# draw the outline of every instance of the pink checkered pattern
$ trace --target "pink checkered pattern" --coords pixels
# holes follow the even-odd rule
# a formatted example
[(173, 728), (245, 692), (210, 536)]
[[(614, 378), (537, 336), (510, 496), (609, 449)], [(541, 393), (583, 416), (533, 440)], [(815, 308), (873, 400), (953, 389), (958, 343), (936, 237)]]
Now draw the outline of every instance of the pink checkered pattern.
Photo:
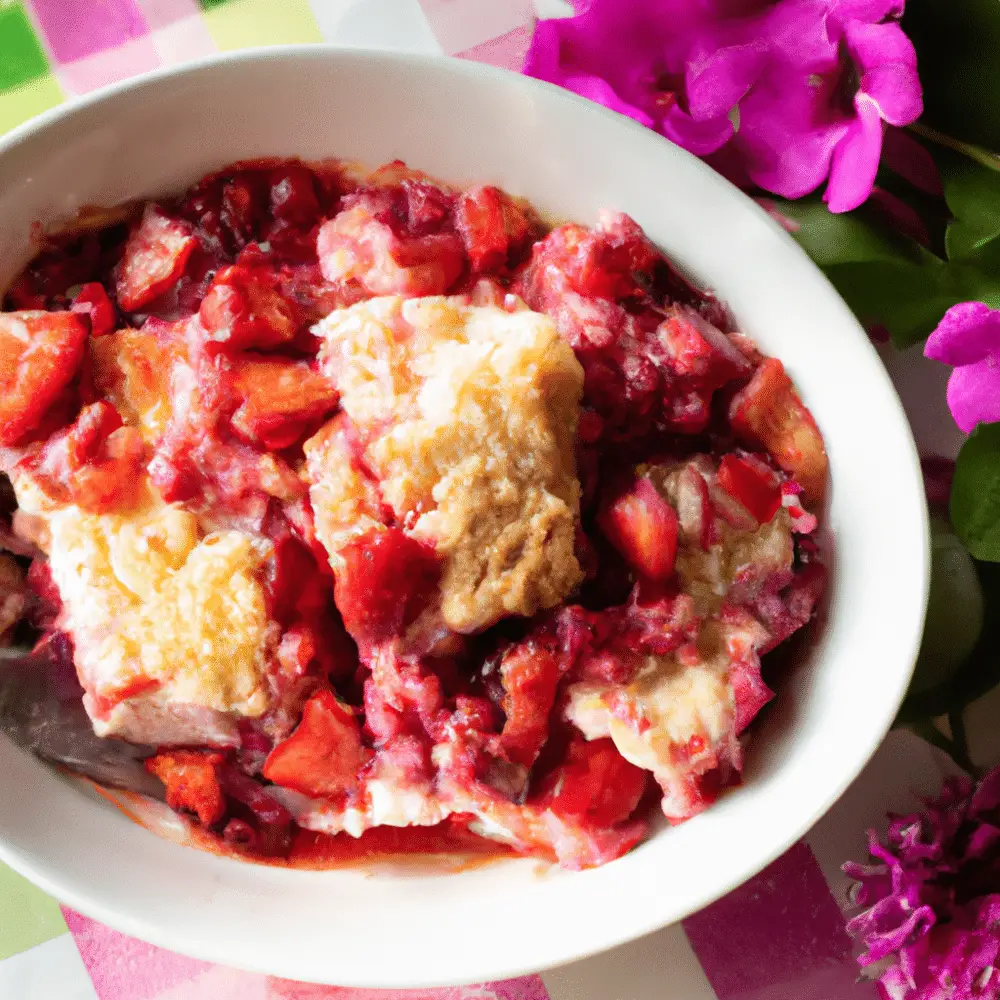
[(158, 67), (187, 61), (217, 51), (202, 18), (197, 0), (102, 0), (92, 3), (69, 0), (29, 0), (27, 5), (61, 86), (68, 94), (77, 95)]
[[(26, 6), (61, 87), (70, 95), (77, 95), (158, 67), (178, 64), (216, 52), (216, 46), (205, 24), (197, 0), (26, 0)], [(511, 69), (519, 69), (529, 43), (535, 12), (533, 0), (394, 0), (422, 15), (443, 52)], [(309, 0), (319, 24), (328, 23), (333, 13), (346, 6), (343, 0)], [(366, 0), (354, 0), (360, 6)]]
[(539, 977), (531, 976), (515, 980), (471, 986), (434, 989), (373, 990), (300, 983), (265, 975), (245, 972), (183, 957), (119, 933), (64, 907), (65, 919), (90, 977), (98, 1000), (549, 1000), (549, 995)]
[[(505, 46), (504, 40), (516, 32), (523, 36), (536, 15), (533, 0), (493, 0), (486, 2), (479, 0), (420, 0), (421, 6), (427, 19), (446, 54), (478, 58), (473, 53), (495, 42)], [(513, 65), (502, 63), (506, 68), (519, 68), (519, 61)], [(483, 60), (492, 63), (492, 58)]]

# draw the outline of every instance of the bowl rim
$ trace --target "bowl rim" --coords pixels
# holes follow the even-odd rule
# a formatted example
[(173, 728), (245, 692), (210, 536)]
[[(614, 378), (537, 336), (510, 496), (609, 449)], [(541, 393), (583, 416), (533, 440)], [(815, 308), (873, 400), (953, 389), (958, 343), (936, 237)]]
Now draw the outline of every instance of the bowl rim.
[[(445, 68), (459, 78), (482, 78), (544, 94), (546, 99), (576, 105), (653, 145), (670, 141), (636, 122), (556, 85), (494, 66), (449, 56), (334, 45), (322, 42), (287, 45), (261, 46), (203, 56), (180, 65), (163, 67), (106, 85), (87, 94), (74, 97), (22, 123), (0, 137), (0, 159), (56, 123), (127, 92), (155, 88), (160, 82), (242, 63), (268, 63), (300, 58), (360, 63), (373, 62), (416, 70)], [(552, 949), (551, 961), (545, 966), (497, 957), (482, 977), (494, 980), (519, 976), (584, 958), (621, 945), (672, 924), (710, 904), (767, 866), (796, 842), (832, 807), (871, 759), (891, 727), (911, 679), (919, 648), (930, 588), (930, 538), (929, 517), (925, 502), (922, 506), (920, 547), (915, 557), (922, 573), (919, 626), (906, 640), (899, 656), (911, 664), (902, 674), (892, 698), (888, 697), (876, 727), (879, 737), (828, 789), (823, 802), (793, 824), (730, 885), (708, 887), (685, 906), (683, 915), (663, 917), (656, 907), (646, 907), (644, 919), (630, 919), (596, 946), (563, 945)], [(52, 863), (11, 846), (0, 834), (0, 859), (51, 895), (84, 914), (125, 933), (185, 955), (264, 973), (273, 972), (274, 963), (266, 959), (243, 958), (238, 962), (208, 941), (179, 940), (177, 935), (136, 914), (96, 900), (68, 886)], [(747, 212), (751, 212), (805, 261), (834, 297), (843, 302), (833, 285), (790, 235), (760, 205), (733, 186)], [(466, 984), (469, 978), (400, 978), (381, 969), (374, 978), (345, 977), (339, 984), (346, 986), (399, 988)], [(869, 345), (873, 361), (907, 431), (901, 443), (919, 478), (920, 458), (902, 406), (873, 345)], [(690, 167), (729, 184), (705, 163), (680, 148)], [(847, 310), (860, 334), (864, 331)], [(306, 981), (321, 981), (310, 975)]]

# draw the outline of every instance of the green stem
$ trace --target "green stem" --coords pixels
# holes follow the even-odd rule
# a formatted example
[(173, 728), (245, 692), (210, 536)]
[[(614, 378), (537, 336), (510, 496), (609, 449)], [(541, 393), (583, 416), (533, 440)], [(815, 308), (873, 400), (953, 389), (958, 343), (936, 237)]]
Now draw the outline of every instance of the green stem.
[(1000, 172), (1000, 156), (982, 148), (954, 138), (920, 122), (910, 124), (909, 129), (918, 135), (930, 141), (946, 147), (969, 157), (987, 168)]
[(911, 721), (910, 726), (917, 735), (944, 752), (957, 761), (956, 754), (957, 749), (954, 742), (944, 735), (929, 719), (923, 718)]
[(962, 709), (954, 709), (948, 713), (949, 726), (952, 732), (953, 758), (959, 765), (971, 775), (978, 777), (976, 769), (971, 760), (968, 749), (967, 737)]

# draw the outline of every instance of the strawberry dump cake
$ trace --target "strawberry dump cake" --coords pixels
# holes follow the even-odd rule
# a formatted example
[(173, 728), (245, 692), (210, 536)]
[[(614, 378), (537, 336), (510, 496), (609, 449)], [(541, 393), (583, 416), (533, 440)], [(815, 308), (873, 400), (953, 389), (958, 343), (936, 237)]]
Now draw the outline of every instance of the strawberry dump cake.
[(491, 841), (574, 868), (603, 864), (641, 842), (658, 812), (674, 823), (693, 817), (741, 777), (741, 736), (771, 696), (766, 655), (812, 619), (826, 579), (814, 538), (828, 470), (822, 437), (778, 359), (763, 357), (716, 299), (686, 282), (627, 215), (604, 213), (593, 227), (545, 225), (530, 206), (489, 185), (457, 190), (394, 162), (370, 174), (348, 163), (271, 160), (237, 164), (206, 177), (181, 196), (84, 214), (61, 233), (39, 235), (39, 253), (9, 287), (0, 321), (0, 466), (14, 489), (0, 532), (13, 556), (0, 556), (0, 634), (26, 614), (38, 648), (74, 671), (95, 734), (139, 745), (169, 804), (215, 844), (250, 857), (289, 858), (300, 834), (424, 847), (428, 830)]

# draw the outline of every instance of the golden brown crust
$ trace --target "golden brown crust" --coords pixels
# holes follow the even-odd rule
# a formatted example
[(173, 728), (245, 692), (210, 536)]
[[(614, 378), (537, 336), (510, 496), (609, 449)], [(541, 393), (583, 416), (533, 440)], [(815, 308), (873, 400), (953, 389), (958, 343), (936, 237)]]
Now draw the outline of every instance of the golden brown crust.
[[(582, 387), (582, 368), (547, 317), (523, 309), (513, 313), (494, 307), (473, 307), (460, 298), (429, 297), (409, 300), (386, 296), (334, 313), (320, 325), (325, 341), (320, 361), (341, 392), (341, 406), (366, 442), (365, 460), (378, 479), (382, 498), (415, 536), (433, 543), (444, 561), (440, 603), (446, 625), (459, 632), (477, 631), (510, 614), (529, 615), (560, 602), (583, 578), (574, 550), (580, 488), (575, 473), (573, 446)], [(311, 458), (308, 465), (318, 530), (337, 567), (336, 553), (353, 529), (346, 514), (371, 504), (353, 491), (363, 489), (358, 478)], [(322, 441), (308, 444), (306, 453), (316, 457)]]

